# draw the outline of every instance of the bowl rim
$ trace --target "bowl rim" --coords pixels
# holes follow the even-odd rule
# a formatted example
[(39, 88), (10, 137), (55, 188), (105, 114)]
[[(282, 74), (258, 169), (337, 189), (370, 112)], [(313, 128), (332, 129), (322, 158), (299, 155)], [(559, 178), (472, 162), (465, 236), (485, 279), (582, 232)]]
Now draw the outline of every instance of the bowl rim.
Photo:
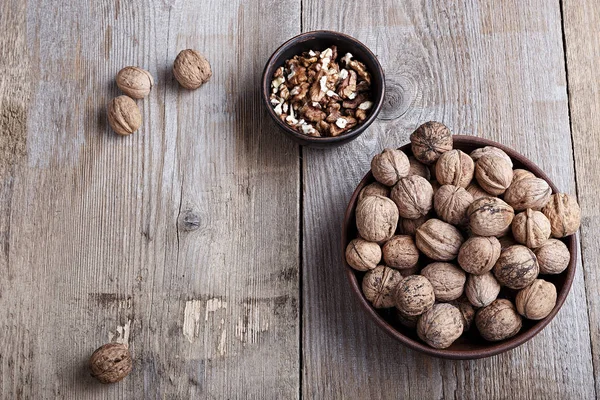
[[(299, 140), (319, 144), (325, 144), (349, 141), (355, 138), (361, 134), (374, 122), (381, 110), (385, 94), (385, 73), (376, 55), (363, 43), (357, 39), (349, 35), (340, 32), (328, 30), (315, 30), (301, 33), (289, 39), (279, 46), (268, 59), (263, 70), (261, 81), (261, 96), (271, 118), (275, 121), (277, 125), (287, 133)], [(315, 38), (322, 35), (337, 36), (349, 42), (353, 45), (362, 48), (373, 60), (376, 66), (376, 76), (375, 71), (371, 71), (372, 77), (381, 76), (381, 89), (380, 94), (377, 99), (373, 99), (374, 107), (368, 118), (361, 124), (338, 136), (332, 137), (316, 137), (305, 135), (291, 128), (280, 119), (275, 113), (273, 108), (270, 103), (269, 98), (271, 92), (270, 87), (271, 78), (266, 74), (270, 67), (274, 64), (276, 59), (285, 51), (294, 46), (300, 41)]]
[[(502, 353), (515, 348), (528, 341), (535, 336), (551, 322), (564, 303), (570, 291), (576, 270), (577, 256), (577, 233), (564, 238), (570, 251), (570, 258), (567, 269), (562, 273), (566, 273), (563, 288), (557, 295), (557, 300), (555, 306), (547, 317), (534, 323), (532, 327), (524, 332), (506, 340), (498, 342), (490, 342), (489, 346), (483, 349), (461, 350), (436, 349), (416, 340), (406, 336), (397, 330), (381, 316), (375, 310), (364, 296), (354, 270), (345, 260), (345, 250), (349, 241), (348, 237), (349, 223), (354, 220), (354, 213), (359, 193), (363, 187), (375, 180), (370, 169), (357, 186), (352, 195), (345, 212), (342, 233), (342, 259), (346, 275), (350, 284), (351, 288), (366, 314), (383, 330), (390, 336), (410, 348), (435, 357), (448, 359), (461, 360), (485, 358)], [(479, 147), (492, 146), (497, 147), (506, 152), (512, 159), (517, 161), (538, 177), (543, 179), (549, 184), (553, 193), (559, 193), (558, 189), (541, 168), (521, 154), (510, 148), (494, 141), (474, 136), (460, 135), (453, 135), (454, 143), (474, 145)], [(410, 149), (410, 142), (398, 149), (402, 150)]]

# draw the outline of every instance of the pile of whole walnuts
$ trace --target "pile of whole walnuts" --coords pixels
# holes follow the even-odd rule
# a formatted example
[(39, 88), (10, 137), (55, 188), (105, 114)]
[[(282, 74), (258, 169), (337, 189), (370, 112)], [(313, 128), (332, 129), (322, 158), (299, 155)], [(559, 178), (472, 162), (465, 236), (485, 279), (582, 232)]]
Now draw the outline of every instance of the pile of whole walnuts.
[(295, 130), (306, 135), (316, 137), (338, 136), (365, 121), (373, 104), (370, 100), (371, 76), (364, 64), (354, 58), (350, 52), (338, 59), (337, 46), (332, 46), (322, 51), (309, 51), (293, 57), (275, 71), (271, 85), (270, 102), (279, 118)]
[(512, 159), (501, 149), (489, 146), (477, 149), (468, 154), (454, 148), (451, 132), (444, 124), (429, 121), (421, 126), (410, 136), (413, 158), (398, 150), (386, 149), (372, 159), (371, 168), (376, 182), (363, 188), (359, 195), (355, 216), (359, 236), (346, 246), (346, 261), (356, 270), (366, 272), (361, 283), (364, 296), (376, 308), (396, 308), (399, 324), (416, 329), (419, 337), (433, 348), (447, 348), (474, 324), (482, 337), (490, 342), (511, 338), (521, 330), (523, 317), (534, 321), (547, 317), (556, 304), (557, 290), (553, 283), (543, 279), (544, 275), (559, 274), (567, 268), (570, 258), (569, 249), (560, 239), (575, 233), (580, 226), (580, 209), (574, 197), (563, 193), (554, 194), (546, 181), (523, 169), (513, 169)]

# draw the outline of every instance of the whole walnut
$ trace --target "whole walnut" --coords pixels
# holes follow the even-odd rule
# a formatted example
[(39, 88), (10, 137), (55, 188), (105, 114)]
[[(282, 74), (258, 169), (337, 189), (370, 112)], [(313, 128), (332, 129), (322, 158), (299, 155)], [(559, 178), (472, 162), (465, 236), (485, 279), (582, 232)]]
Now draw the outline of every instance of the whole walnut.
[(549, 239), (551, 232), (550, 222), (542, 212), (529, 209), (520, 213), (515, 216), (512, 223), (512, 229), (513, 235), (516, 241), (532, 249), (539, 247)]
[(512, 166), (504, 158), (494, 155), (484, 155), (475, 163), (475, 175), (477, 182), (482, 189), (491, 194), (496, 196), (504, 193), (506, 189), (510, 186), (513, 176)]
[(408, 157), (400, 150), (385, 148), (383, 152), (374, 156), (371, 162), (371, 170), (374, 177), (378, 182), (388, 186), (392, 186), (396, 184), (400, 178), (406, 177), (409, 173), (410, 165)]
[(420, 317), (420, 315), (410, 316), (403, 313), (403, 312), (398, 309), (396, 309), (396, 316), (399, 323), (404, 326), (408, 328), (415, 329), (417, 325), (417, 323)]
[(347, 245), (345, 254), (346, 260), (351, 267), (359, 271), (365, 271), (373, 269), (378, 265), (382, 257), (382, 251), (380, 247), (377, 243), (371, 242), (361, 239), (354, 239)]
[(493, 269), (493, 273), (500, 284), (512, 289), (521, 289), (531, 284), (537, 277), (539, 272), (539, 268), (535, 254), (528, 248), (522, 245), (513, 245), (502, 251), (500, 256)]
[(491, 271), (500, 255), (501, 249), (501, 245), (498, 239), (492, 236), (491, 237), (473, 236), (465, 241), (461, 247), (458, 254), (458, 262), (463, 270), (471, 274), (480, 275), (485, 273)]
[(191, 49), (187, 49), (181, 51), (177, 56), (174, 62), (173, 69), (174, 76), (183, 88), (194, 90), (197, 89), (209, 80), (212, 76), (212, 72), (210, 64), (206, 58), (200, 53)]
[(142, 118), (140, 110), (134, 100), (127, 96), (121, 95), (111, 100), (108, 106), (107, 113), (108, 121), (112, 129), (119, 135), (129, 135), (139, 129), (142, 124)]
[(500, 292), (501, 287), (497, 280), (494, 277), (491, 272), (488, 272), (480, 275), (469, 275), (465, 287), (465, 294), (470, 303), (475, 307), (484, 307), (495, 301)]
[(489, 305), (479, 310), (476, 315), (475, 322), (478, 329), (481, 335), (485, 340), (492, 341), (500, 341), (511, 337), (517, 334), (520, 330), (522, 326), (522, 319), (511, 302), (505, 299), (497, 299)]
[(362, 290), (365, 297), (375, 308), (389, 308), (394, 306), (395, 302), (394, 296), (396, 288), (403, 278), (401, 274), (397, 270), (381, 265), (367, 272), (363, 278), (362, 285)]
[(540, 178), (534, 177), (532, 178), (524, 178), (520, 179), (515, 182), (513, 177), (513, 182), (504, 194), (504, 201), (513, 207), (517, 211), (521, 211), (530, 208), (536, 210), (540, 210), (547, 204), (551, 197), (552, 191), (547, 182)]
[(442, 185), (452, 185), (466, 188), (472, 180), (474, 172), (474, 162), (468, 155), (460, 150), (455, 149), (444, 153), (440, 156), (436, 163), (436, 180)]
[(134, 66), (127, 66), (119, 71), (116, 78), (117, 87), (128, 96), (135, 99), (141, 99), (147, 96), (150, 92), (154, 84), (152, 76), (148, 71)]
[(438, 122), (432, 121), (419, 126), (410, 136), (411, 146), (412, 151), (416, 159), (421, 162), (428, 165), (434, 163), (443, 153), (452, 149), (453, 145), (452, 135), (449, 129), (444, 125)]
[(467, 211), (473, 200), (473, 196), (462, 187), (450, 185), (444, 185), (434, 194), (434, 208), (438, 216), (444, 221), (454, 225), (464, 225), (467, 221)]
[(395, 232), (398, 220), (398, 209), (394, 203), (389, 198), (377, 195), (365, 197), (362, 201), (359, 201), (356, 210), (356, 223), (359, 234), (363, 239), (374, 242), (382, 242), (391, 238)]
[(429, 280), (433, 287), (436, 301), (441, 302), (447, 302), (459, 298), (463, 293), (466, 280), (466, 275), (464, 271), (451, 263), (441, 262), (435, 262), (426, 266), (420, 273)]
[(395, 298), (395, 305), (404, 315), (413, 316), (422, 314), (430, 309), (433, 305), (435, 301), (434, 289), (431, 283), (424, 276), (418, 275), (413, 275), (403, 278), (396, 289)]
[(490, 194), (484, 191), (476, 182), (477, 181), (472, 181), (466, 188), (467, 192), (468, 192), (472, 195), (474, 200), (476, 200), (483, 197), (488, 197), (491, 195)]
[(471, 152), (470, 156), (475, 162), (479, 160), (482, 156), (489, 155), (496, 156), (502, 158), (507, 161), (512, 168), (513, 164), (511, 158), (507, 154), (507, 153), (500, 149), (496, 147), (492, 146), (484, 146), (486, 147), (476, 149)]
[(417, 160), (414, 156), (410, 156), (409, 159), (410, 166), (409, 171), (409, 175), (417, 175), (421, 176), (427, 180), (431, 180), (431, 174), (429, 168), (425, 165)]
[(375, 195), (379, 195), (385, 197), (389, 197), (390, 193), (390, 189), (388, 187), (377, 182), (374, 182), (364, 187), (360, 192), (358, 198), (358, 202), (368, 196)]
[(416, 236), (416, 242), (417, 248), (430, 258), (437, 261), (450, 261), (457, 257), (460, 247), (464, 240), (457, 228), (449, 224), (437, 219), (430, 219), (417, 229)]
[(406, 235), (415, 235), (418, 228), (420, 226), (429, 219), (431, 218), (429, 214), (420, 217), (416, 219), (399, 218), (398, 227), (398, 233)]
[(420, 338), (432, 347), (440, 349), (448, 348), (457, 339), (463, 334), (463, 318), (459, 309), (451, 304), (443, 303), (437, 303), (430, 310), (424, 313), (418, 321), (417, 326), (417, 333)]
[(453, 305), (458, 308), (461, 313), (462, 317), (463, 327), (463, 332), (469, 331), (475, 316), (475, 309), (466, 297), (463, 296), (458, 299), (449, 302), (449, 304)]
[(549, 201), (542, 211), (550, 221), (551, 225), (552, 237), (560, 238), (574, 234), (579, 229), (581, 214), (580, 208), (575, 197), (563, 193), (559, 193), (551, 196)]
[(514, 216), (514, 211), (512, 207), (499, 198), (493, 197), (484, 197), (473, 201), (467, 212), (469, 220), (469, 226), (473, 234), (480, 236), (494, 236), (498, 237), (502, 236), (510, 230), (510, 226)]
[(564, 271), (568, 266), (570, 259), (570, 253), (566, 245), (561, 241), (557, 239), (550, 239), (536, 249), (534, 250), (539, 266), (540, 274), (558, 274)]
[(383, 258), (386, 265), (390, 267), (403, 270), (404, 269), (413, 268), (417, 264), (419, 257), (419, 252), (412, 237), (407, 235), (395, 235), (383, 245)]
[(119, 343), (108, 343), (95, 350), (90, 358), (89, 363), (92, 376), (102, 383), (114, 383), (122, 380), (132, 371), (132, 358), (127, 346)]
[(523, 169), (514, 169), (513, 172), (513, 179), (511, 185), (519, 181), (520, 180), (528, 178), (536, 178), (536, 176), (531, 172), (527, 170)]
[(430, 183), (423, 177), (416, 175), (412, 175), (401, 179), (398, 182), (392, 189), (391, 194), (391, 199), (396, 203), (399, 213), (402, 218), (412, 219), (416, 219), (427, 214), (431, 210), (433, 203), (433, 189)]
[(550, 314), (556, 304), (557, 298), (557, 292), (556, 288), (553, 284), (542, 279), (536, 279), (531, 285), (520, 290), (517, 294), (515, 300), (516, 310), (524, 317), (533, 320), (541, 320)]

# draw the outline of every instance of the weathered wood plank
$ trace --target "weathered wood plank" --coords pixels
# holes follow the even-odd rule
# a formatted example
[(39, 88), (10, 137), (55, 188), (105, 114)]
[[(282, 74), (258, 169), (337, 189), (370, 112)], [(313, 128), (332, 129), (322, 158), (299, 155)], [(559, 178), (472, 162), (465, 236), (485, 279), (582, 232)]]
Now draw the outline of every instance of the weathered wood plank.
[(377, 123), (355, 142), (334, 151), (304, 151), (304, 164), (303, 345), (303, 394), (308, 398), (422, 398), (425, 392), (432, 398), (536, 398), (555, 399), (595, 397), (588, 322), (581, 265), (567, 303), (551, 325), (530, 342), (506, 354), (478, 361), (450, 362), (427, 357), (407, 349), (389, 339), (366, 318), (353, 300), (341, 270), (339, 241), (343, 212), (352, 191), (369, 167), (370, 158), (383, 148), (402, 145), (417, 125), (428, 120), (444, 121), (457, 133), (472, 134), (496, 140), (519, 150), (543, 168), (563, 191), (575, 192), (559, 5), (538, 0), (498, 2), (396, 2), (390, 1), (354, 2), (340, 8), (337, 2), (306, 0), (304, 4), (303, 29), (333, 29), (349, 33), (366, 43), (379, 57), (386, 70), (389, 90), (386, 107)]
[(596, 394), (600, 395), (600, 275), (597, 264), (600, 257), (600, 245), (597, 239), (600, 233), (600, 205), (597, 200), (600, 187), (600, 178), (597, 172), (600, 165), (598, 158), (600, 147), (598, 130), (600, 126), (600, 95), (598, 91), (600, 56), (600, 9), (597, 3), (592, 1), (577, 2), (562, 0), (567, 66), (570, 112), (578, 195), (583, 217), (580, 237), (582, 247), (583, 267), (587, 297), (587, 310), (589, 317), (595, 376)]
[[(268, 123), (259, 101), (259, 77), (265, 61), (282, 39), (299, 32), (300, 3), (294, 0), (253, 2), (238, 1), (73, 1), (67, 2), (31, 1), (26, 5), (13, 0), (0, 4), (0, 43), (2, 158), (0, 312), (0, 393), (6, 398), (233, 398), (242, 395), (252, 398), (295, 398), (299, 395), (298, 287), (299, 181), (298, 150)], [(139, 132), (130, 137), (119, 138), (108, 129), (103, 107), (118, 91), (113, 81), (117, 71), (128, 64), (147, 68), (158, 81), (149, 98), (139, 102), (145, 122)], [(101, 386), (90, 378), (84, 365), (93, 350), (110, 339), (128, 343), (135, 358), (133, 374), (119, 385)], [(195, 93), (180, 89), (169, 71), (177, 52), (190, 46), (203, 52), (212, 63), (213, 79)], [(20, 150), (21, 135), (26, 135), (26, 156), (10, 159), (11, 146)], [(185, 231), (191, 223), (199, 229)]]

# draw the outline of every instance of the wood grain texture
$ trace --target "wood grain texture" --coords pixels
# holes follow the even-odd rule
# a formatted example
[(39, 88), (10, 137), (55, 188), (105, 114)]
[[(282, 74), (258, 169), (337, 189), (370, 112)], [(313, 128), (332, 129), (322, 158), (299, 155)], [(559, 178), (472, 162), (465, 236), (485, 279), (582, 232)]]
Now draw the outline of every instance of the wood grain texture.
[[(259, 77), (267, 58), (282, 39), (299, 32), (300, 3), (296, 1), (100, 1), (10, 1), (0, 4), (0, 97), (1, 161), (0, 256), (0, 398), (237, 398), (294, 398), (299, 396), (298, 270), (299, 266), (299, 180), (298, 149), (268, 123), (259, 102)], [(131, 137), (117, 137), (106, 125), (105, 104), (118, 93), (113, 77), (126, 64), (148, 68), (157, 82), (149, 98), (139, 102), (145, 124)], [(128, 343), (135, 359), (133, 373), (119, 385), (98, 385), (89, 375), (85, 364), (94, 349), (110, 340)], [(178, 51), (191, 47), (202, 51), (212, 63), (213, 79), (194, 93), (179, 88), (170, 71)], [(289, 18), (297, 24), (278, 23)]]
[(369, 46), (379, 57), (386, 71), (388, 92), (385, 107), (377, 123), (352, 144), (330, 151), (304, 150), (303, 337), (303, 395), (307, 398), (380, 398), (535, 399), (596, 398), (588, 321), (581, 263), (568, 300), (554, 321), (539, 335), (528, 343), (510, 352), (484, 360), (455, 362), (433, 359), (404, 348), (384, 335), (364, 315), (352, 298), (341, 269), (339, 242), (343, 213), (353, 189), (369, 168), (370, 158), (385, 147), (396, 147), (407, 142), (409, 134), (422, 122), (436, 120), (446, 123), (454, 132), (490, 138), (517, 149), (538, 164), (563, 191), (575, 192), (559, 2), (552, 4), (538, 0), (495, 2), (398, 2), (390, 1), (354, 2), (341, 8), (333, 1), (304, 0), (303, 30), (324, 29), (340, 30), (354, 36)]
[(600, 187), (600, 179), (598, 175), (600, 147), (598, 130), (600, 126), (600, 93), (597, 88), (600, 81), (600, 72), (597, 67), (600, 63), (600, 9), (597, 3), (592, 1), (580, 1), (562, 0), (567, 65), (570, 111), (578, 195), (583, 217), (580, 235), (583, 260), (583, 267), (587, 297), (587, 311), (589, 316), (595, 378), (596, 394), (600, 395), (600, 275), (598, 268), (598, 260), (600, 256), (600, 245), (597, 238), (600, 233), (600, 205), (598, 201), (598, 195)]

